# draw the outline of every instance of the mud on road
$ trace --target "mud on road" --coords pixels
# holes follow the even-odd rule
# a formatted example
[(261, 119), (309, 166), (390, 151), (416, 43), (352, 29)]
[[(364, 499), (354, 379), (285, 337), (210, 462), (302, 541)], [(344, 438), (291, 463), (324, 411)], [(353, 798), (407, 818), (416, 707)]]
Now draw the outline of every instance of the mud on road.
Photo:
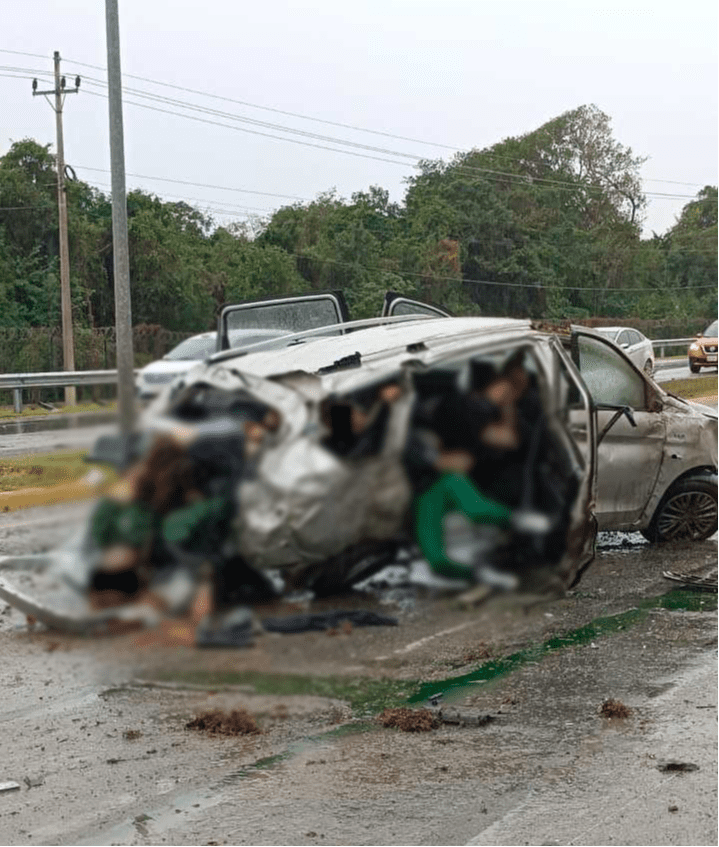
[[(716, 595), (681, 591), (661, 577), (662, 570), (705, 571), (716, 566), (716, 541), (685, 547), (650, 546), (632, 536), (604, 537), (598, 557), (576, 589), (563, 599), (525, 609), (502, 599), (473, 610), (399, 586), (314, 604), (313, 608), (371, 609), (398, 617), (398, 627), (338, 628), (331, 633), (261, 634), (251, 648), (198, 650), (178, 624), (156, 633), (90, 640), (31, 627), (18, 612), (0, 606), (2, 758), (0, 783), (15, 782), (18, 788), (0, 792), (0, 842), (12, 844), (716, 844)], [(0, 553), (19, 553), (51, 546), (66, 529), (70, 513), (45, 509), (0, 516)], [(429, 698), (456, 720), (429, 731), (406, 733), (379, 725), (375, 718), (386, 706), (432, 707)], [(258, 723), (260, 734), (213, 734), (186, 728), (203, 711), (243, 709)], [(600, 707), (610, 697), (629, 708), (629, 717), (602, 717)], [(260, 616), (282, 613), (275, 607), (257, 610)]]

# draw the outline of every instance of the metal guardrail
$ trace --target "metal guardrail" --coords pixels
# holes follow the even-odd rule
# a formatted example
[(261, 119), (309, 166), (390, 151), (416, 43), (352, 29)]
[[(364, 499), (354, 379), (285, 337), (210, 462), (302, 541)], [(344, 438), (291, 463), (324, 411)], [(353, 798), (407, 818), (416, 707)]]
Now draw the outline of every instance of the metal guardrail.
[[(71, 371), (36, 373), (0, 374), (0, 389), (12, 390), (14, 394), (14, 411), (19, 414), (22, 410), (22, 390), (30, 388), (57, 387), (106, 384), (117, 382), (117, 370), (93, 370), (91, 371)], [(686, 347), (694, 341), (695, 337), (687, 338), (661, 339), (651, 341), (654, 349), (659, 351), (659, 356), (664, 357), (666, 348), (679, 347)]]
[(22, 391), (29, 388), (58, 387), (107, 384), (117, 383), (117, 370), (94, 370), (90, 371), (72, 371), (10, 374), (0, 374), (0, 389), (12, 390), (14, 399), (14, 411), (19, 414), (22, 410)]
[(684, 353), (689, 345), (696, 340), (696, 336), (687, 338), (666, 339), (652, 340), (651, 342), (655, 351), (659, 351), (658, 355), (662, 359), (665, 355), (665, 348), (680, 347), (684, 348)]

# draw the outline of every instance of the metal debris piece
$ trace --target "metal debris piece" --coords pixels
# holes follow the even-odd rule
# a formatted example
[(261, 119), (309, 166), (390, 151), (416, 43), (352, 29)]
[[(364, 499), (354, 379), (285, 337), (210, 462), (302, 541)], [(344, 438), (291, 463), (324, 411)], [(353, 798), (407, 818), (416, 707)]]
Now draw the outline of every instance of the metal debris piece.
[(685, 574), (668, 571), (664, 571), (662, 576), (666, 579), (681, 583), (683, 587), (712, 592), (717, 593), (719, 585), (718, 575), (717, 571), (707, 576), (698, 576), (694, 574)]
[(262, 620), (262, 626), (266, 631), (290, 633), (296, 633), (308, 631), (322, 631), (331, 629), (341, 626), (346, 620), (356, 627), (371, 626), (397, 626), (399, 621), (396, 617), (385, 615), (368, 610), (333, 610), (326, 612), (320, 612), (282, 617), (266, 618)]
[(693, 763), (673, 761), (664, 761), (657, 764), (657, 769), (664, 773), (684, 773), (699, 770), (699, 766)]
[(12, 781), (7, 781), (3, 782), (0, 782), (0, 793), (2, 793), (20, 789), (21, 787), (19, 783)]
[(449, 710), (441, 709), (438, 713), (440, 720), (444, 723), (462, 726), (485, 726), (497, 719), (488, 714), (482, 715), (474, 713), (455, 710)]

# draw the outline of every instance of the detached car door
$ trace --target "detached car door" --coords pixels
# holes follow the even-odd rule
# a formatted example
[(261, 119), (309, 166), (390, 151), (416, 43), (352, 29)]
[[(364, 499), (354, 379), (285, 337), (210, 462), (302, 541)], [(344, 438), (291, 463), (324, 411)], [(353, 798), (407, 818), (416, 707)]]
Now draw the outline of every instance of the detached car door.
[(222, 311), (218, 323), (218, 351), (238, 348), (263, 341), (277, 340), (278, 346), (282, 346), (282, 336), (342, 323), (349, 320), (348, 307), (341, 291), (328, 291), (290, 297), (270, 298), (225, 306)]
[(651, 384), (620, 350), (597, 335), (574, 330), (571, 339), (571, 356), (591, 395), (595, 411), (598, 452), (596, 513), (599, 529), (629, 530), (640, 519), (654, 491), (663, 459), (666, 430), (661, 401)]

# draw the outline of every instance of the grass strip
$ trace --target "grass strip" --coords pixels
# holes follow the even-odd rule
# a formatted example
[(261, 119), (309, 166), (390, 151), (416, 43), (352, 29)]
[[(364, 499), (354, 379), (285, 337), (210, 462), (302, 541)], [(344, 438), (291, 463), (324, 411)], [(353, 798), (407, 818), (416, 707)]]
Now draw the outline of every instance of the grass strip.
[(82, 403), (71, 406), (65, 406), (59, 405), (54, 411), (49, 409), (34, 405), (24, 406), (21, 413), (16, 413), (13, 406), (0, 406), (0, 419), (5, 420), (21, 419), (39, 417), (44, 417), (61, 414), (74, 414), (98, 412), (109, 413), (115, 411), (117, 406), (116, 401), (101, 404), (93, 402)]
[(717, 375), (712, 375), (695, 378), (687, 378), (669, 381), (661, 384), (662, 389), (685, 399), (712, 397), (717, 395)]
[(32, 454), (4, 459), (0, 459), (0, 492), (4, 493), (21, 489), (40, 486), (45, 487), (75, 481), (86, 475), (91, 467), (83, 460), (88, 451), (79, 450), (42, 454)]
[(83, 460), (87, 451), (76, 451), (26, 455), (0, 460), (0, 511), (7, 512), (36, 506), (51, 505), (88, 499), (101, 493), (118, 477), (114, 468), (91, 466)]

